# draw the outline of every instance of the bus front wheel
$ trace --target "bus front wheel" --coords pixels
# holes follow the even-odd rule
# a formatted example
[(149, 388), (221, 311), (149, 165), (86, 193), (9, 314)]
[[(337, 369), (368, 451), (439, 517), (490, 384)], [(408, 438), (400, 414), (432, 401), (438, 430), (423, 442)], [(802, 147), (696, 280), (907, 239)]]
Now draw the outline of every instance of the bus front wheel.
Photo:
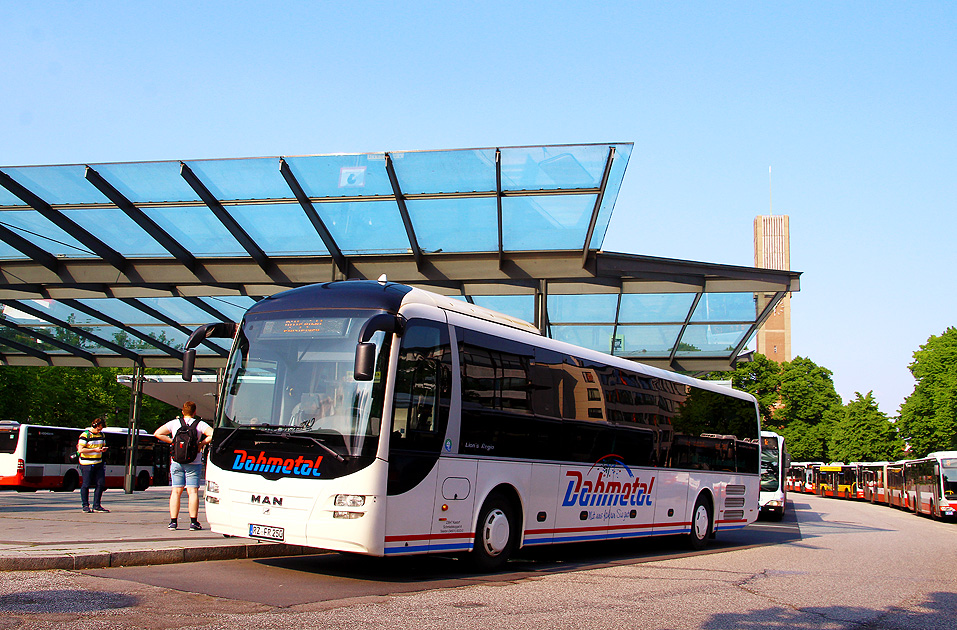
[(480, 571), (493, 571), (502, 567), (513, 553), (516, 545), (518, 532), (512, 506), (508, 500), (500, 493), (494, 493), (488, 497), (482, 508), (477, 524), (475, 541), (471, 557), (472, 564)]
[(689, 535), (689, 544), (692, 549), (697, 550), (704, 549), (711, 534), (713, 527), (713, 519), (711, 503), (703, 493), (698, 498), (692, 513), (691, 528)]

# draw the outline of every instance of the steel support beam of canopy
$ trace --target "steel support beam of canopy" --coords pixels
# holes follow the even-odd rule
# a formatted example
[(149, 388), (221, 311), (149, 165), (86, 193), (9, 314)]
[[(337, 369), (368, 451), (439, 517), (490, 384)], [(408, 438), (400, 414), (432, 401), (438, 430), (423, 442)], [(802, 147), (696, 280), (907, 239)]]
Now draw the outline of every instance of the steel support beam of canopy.
[(126, 275), (130, 275), (129, 263), (125, 257), (80, 226), (52, 207), (46, 202), (4, 172), (0, 171), (0, 184), (10, 192), (66, 233), (78, 241), (92, 252)]
[(276, 267), (270, 258), (249, 235), (189, 167), (186, 163), (181, 162), (180, 174), (183, 178), (196, 193), (230, 233), (262, 270), (271, 278), (277, 281), (285, 281), (286, 279)]
[(387, 172), (398, 208), (410, 243), (410, 247), (417, 270), (422, 268), (422, 252), (419, 246), (415, 232), (395, 170), (392, 158), (389, 153), (385, 153), (385, 164)]
[(117, 190), (94, 169), (87, 165), (83, 176), (105, 196), (148, 234), (179, 262), (193, 273), (197, 273), (201, 267), (195, 256), (184, 247), (175, 239)]
[(345, 278), (348, 274), (348, 262), (333, 236), (319, 215), (311, 201), (302, 188), (285, 159), (280, 159), (280, 171), (287, 184), (292, 191), (307, 217), (313, 225), (331, 256), (340, 274)]
[(582, 250), (582, 268), (586, 265), (589, 252), (591, 248), (591, 244), (606, 189), (615, 155), (615, 149), (613, 145), (609, 150), (598, 194), (593, 209)]
[(134, 364), (132, 379), (127, 441), (126, 466), (124, 484), (124, 492), (131, 495), (135, 489), (136, 479), (136, 458), (138, 447), (138, 436), (141, 413), (144, 376), (144, 367)]

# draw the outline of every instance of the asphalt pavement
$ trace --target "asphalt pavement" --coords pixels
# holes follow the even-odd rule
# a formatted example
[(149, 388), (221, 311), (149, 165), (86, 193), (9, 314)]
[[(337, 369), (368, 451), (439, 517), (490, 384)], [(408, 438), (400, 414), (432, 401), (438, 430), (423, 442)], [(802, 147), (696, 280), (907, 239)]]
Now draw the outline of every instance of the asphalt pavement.
[(185, 491), (183, 495), (178, 530), (168, 530), (170, 487), (152, 487), (145, 491), (126, 494), (121, 490), (106, 490), (101, 501), (110, 513), (83, 513), (79, 491), (68, 493), (44, 491), (22, 493), (11, 491), (0, 492), (0, 570), (83, 569), (293, 555), (317, 552), (300, 546), (261, 542), (240, 538), (227, 538), (209, 530), (201, 506), (199, 519), (204, 529), (190, 532)]

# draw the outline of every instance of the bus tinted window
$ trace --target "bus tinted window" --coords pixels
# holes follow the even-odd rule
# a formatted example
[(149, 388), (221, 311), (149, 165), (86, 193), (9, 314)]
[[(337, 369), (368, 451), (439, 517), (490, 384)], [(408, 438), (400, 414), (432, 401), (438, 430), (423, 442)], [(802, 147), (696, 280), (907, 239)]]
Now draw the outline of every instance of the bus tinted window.
[(15, 428), (10, 429), (4, 428), (0, 430), (0, 453), (14, 453), (18, 443), (19, 429)]

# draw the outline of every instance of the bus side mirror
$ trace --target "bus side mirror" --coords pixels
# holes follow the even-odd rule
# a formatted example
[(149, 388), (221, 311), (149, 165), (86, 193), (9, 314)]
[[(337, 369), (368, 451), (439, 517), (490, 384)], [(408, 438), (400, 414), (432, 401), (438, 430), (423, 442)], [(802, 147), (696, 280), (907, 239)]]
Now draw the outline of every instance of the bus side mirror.
[(374, 374), (376, 345), (371, 342), (357, 343), (354, 371), (354, 378), (358, 381), (372, 381)]
[(233, 338), (237, 334), (239, 324), (231, 322), (220, 322), (201, 326), (192, 333), (186, 343), (183, 356), (183, 364), (182, 377), (184, 381), (191, 381), (195, 363), (195, 347), (202, 343), (208, 338)]
[(184, 352), (182, 372), (182, 377), (184, 381), (191, 382), (195, 361), (195, 356), (196, 352), (194, 348), (190, 348)]
[(354, 380), (359, 381), (372, 381), (374, 374), (376, 346), (370, 342), (373, 335), (379, 331), (401, 335), (405, 327), (405, 319), (400, 315), (394, 315), (387, 313), (378, 313), (365, 322), (360, 331), (356, 351), (354, 370)]

